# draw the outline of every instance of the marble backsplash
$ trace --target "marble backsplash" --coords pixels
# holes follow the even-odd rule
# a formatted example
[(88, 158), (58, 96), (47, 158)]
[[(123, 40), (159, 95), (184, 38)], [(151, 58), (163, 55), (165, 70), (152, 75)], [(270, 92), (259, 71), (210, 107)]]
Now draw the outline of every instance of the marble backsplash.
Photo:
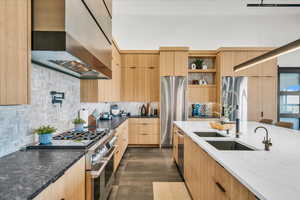
[[(31, 105), (5, 106), (0, 106), (0, 157), (15, 151), (27, 144), (33, 142), (36, 138), (36, 136), (32, 134), (33, 130), (39, 126), (44, 125), (50, 125), (56, 127), (60, 131), (72, 128), (71, 120), (76, 116), (77, 111), (80, 107), (80, 80), (67, 75), (32, 64), (31, 101)], [(61, 107), (58, 105), (52, 105), (50, 91), (65, 92), (66, 97)]]
[[(124, 110), (126, 112), (130, 112), (131, 115), (140, 115), (140, 110), (143, 104), (146, 104), (146, 102), (115, 102), (111, 103), (82, 103), (80, 107), (86, 109), (88, 113), (92, 113), (96, 108), (99, 112), (109, 112), (110, 110), (110, 106), (117, 104), (120, 110)], [(150, 104), (153, 108), (157, 108), (158, 107), (158, 103), (154, 102)]]
[[(125, 110), (133, 115), (138, 115), (140, 108), (145, 102), (128, 102), (106, 103), (80, 103), (80, 80), (76, 78), (39, 66), (32, 64), (31, 101), (31, 105), (5, 106), (0, 106), (0, 157), (13, 152), (24, 146), (37, 140), (37, 136), (32, 133), (34, 129), (42, 125), (50, 125), (56, 127), (60, 133), (61, 132), (73, 128), (72, 120), (76, 117), (77, 111), (81, 108), (86, 108), (89, 114), (96, 108), (101, 112), (109, 112), (111, 104), (117, 104), (121, 110)], [(65, 92), (65, 99), (60, 108), (60, 105), (52, 105), (50, 91)], [(157, 102), (154, 106), (157, 107)]]

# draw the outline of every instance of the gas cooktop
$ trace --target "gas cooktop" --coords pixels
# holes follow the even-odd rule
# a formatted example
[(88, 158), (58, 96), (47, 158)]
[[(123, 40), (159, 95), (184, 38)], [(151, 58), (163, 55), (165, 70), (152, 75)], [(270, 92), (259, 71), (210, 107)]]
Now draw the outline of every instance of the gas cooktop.
[(94, 131), (92, 131), (86, 130), (81, 132), (75, 131), (67, 131), (57, 135), (53, 137), (52, 142), (51, 144), (43, 145), (39, 144), (39, 143), (28, 146), (27, 148), (32, 149), (63, 149), (67, 148), (80, 149), (86, 149), (90, 147), (97, 141), (104, 137), (105, 135), (109, 134), (110, 130), (108, 129), (98, 129)]
[(53, 137), (53, 140), (81, 140), (93, 140), (102, 138), (107, 132), (107, 130), (105, 129), (99, 129), (95, 131), (88, 131), (88, 130), (81, 132), (74, 131), (70, 131), (64, 132), (58, 135)]

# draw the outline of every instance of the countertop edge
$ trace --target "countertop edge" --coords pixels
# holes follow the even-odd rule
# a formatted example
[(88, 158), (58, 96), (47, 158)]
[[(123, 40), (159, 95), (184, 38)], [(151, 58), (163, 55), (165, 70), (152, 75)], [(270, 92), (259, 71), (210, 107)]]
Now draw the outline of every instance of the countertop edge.
[(64, 175), (67, 170), (71, 168), (74, 164), (84, 156), (85, 156), (86, 152), (84, 150), (81, 155), (80, 155), (72, 162), (65, 168), (58, 173), (58, 174), (51, 179), (40, 188), (29, 196), (27, 199), (27, 200), (31, 200), (38, 196), (39, 194), (51, 184), (53, 183)]

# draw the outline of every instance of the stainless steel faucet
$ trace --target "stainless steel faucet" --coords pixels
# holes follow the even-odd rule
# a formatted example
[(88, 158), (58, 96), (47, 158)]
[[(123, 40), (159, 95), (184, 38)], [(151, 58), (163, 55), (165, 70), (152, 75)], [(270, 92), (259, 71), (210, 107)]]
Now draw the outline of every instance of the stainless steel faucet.
[(259, 127), (255, 128), (254, 132), (256, 133), (258, 129), (264, 129), (266, 133), (266, 137), (264, 137), (264, 139), (262, 143), (265, 145), (265, 150), (268, 151), (270, 150), (270, 146), (272, 146), (271, 138), (269, 138), (269, 134), (267, 128), (263, 126), (257, 126)]

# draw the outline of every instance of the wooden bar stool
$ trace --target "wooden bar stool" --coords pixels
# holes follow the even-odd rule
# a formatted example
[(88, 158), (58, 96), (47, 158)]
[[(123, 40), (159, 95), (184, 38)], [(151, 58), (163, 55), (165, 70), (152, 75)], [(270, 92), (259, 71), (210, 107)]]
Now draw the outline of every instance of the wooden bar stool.
[(271, 124), (272, 125), (273, 124), (273, 120), (271, 119), (263, 119), (259, 121), (260, 123)]
[(277, 126), (287, 128), (293, 129), (293, 123), (287, 122), (278, 122), (274, 124)]

